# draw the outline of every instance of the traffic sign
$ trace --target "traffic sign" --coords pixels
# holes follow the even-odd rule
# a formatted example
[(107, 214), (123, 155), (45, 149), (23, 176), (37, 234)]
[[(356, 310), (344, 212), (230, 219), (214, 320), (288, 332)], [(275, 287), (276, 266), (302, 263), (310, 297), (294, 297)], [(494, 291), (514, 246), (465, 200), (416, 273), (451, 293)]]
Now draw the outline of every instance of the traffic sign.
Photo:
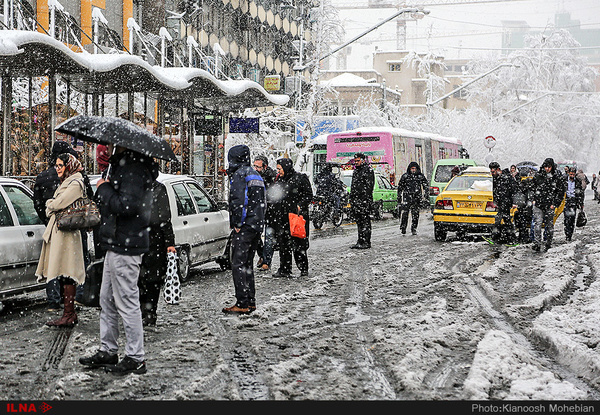
[(494, 147), (496, 143), (496, 139), (492, 136), (490, 135), (485, 138), (484, 144), (486, 148), (490, 149)]

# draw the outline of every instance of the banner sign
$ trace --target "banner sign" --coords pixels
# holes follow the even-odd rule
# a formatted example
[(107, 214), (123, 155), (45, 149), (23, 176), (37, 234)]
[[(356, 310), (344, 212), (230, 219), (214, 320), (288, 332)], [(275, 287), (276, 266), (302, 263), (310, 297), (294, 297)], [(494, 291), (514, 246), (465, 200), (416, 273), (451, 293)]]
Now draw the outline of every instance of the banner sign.
[(229, 133), (259, 133), (259, 118), (229, 118)]

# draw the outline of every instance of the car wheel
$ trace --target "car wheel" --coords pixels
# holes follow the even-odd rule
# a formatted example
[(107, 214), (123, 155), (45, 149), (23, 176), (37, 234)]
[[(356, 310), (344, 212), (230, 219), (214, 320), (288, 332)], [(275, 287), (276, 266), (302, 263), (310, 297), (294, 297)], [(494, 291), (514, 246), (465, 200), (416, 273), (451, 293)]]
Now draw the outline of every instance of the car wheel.
[(446, 240), (447, 235), (447, 231), (444, 229), (439, 225), (435, 223), (434, 224), (434, 236), (436, 241), (438, 241), (442, 242)]
[(179, 252), (178, 251), (178, 256), (179, 274), (181, 281), (185, 281), (189, 278), (190, 264), (189, 254), (186, 248), (181, 248)]

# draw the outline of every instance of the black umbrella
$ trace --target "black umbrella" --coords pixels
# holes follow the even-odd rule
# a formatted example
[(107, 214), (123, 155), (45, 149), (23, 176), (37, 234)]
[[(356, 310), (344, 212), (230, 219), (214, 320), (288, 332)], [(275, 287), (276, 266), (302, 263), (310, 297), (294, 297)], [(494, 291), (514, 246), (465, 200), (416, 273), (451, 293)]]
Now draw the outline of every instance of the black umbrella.
[(97, 116), (77, 115), (67, 120), (59, 125), (54, 129), (58, 132), (63, 133), (84, 141), (93, 142), (101, 144), (112, 144), (132, 150), (148, 156), (166, 160), (178, 161), (175, 155), (167, 140), (162, 139), (143, 128), (127, 120), (116, 117), (105, 117)]

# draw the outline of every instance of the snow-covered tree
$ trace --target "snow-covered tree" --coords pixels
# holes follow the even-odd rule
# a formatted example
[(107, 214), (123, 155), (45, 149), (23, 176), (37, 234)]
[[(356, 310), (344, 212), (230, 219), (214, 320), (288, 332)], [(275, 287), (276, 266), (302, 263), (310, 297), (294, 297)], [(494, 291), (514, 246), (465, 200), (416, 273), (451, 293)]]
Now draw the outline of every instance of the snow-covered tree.
[[(505, 61), (514, 66), (502, 68), (468, 87), (468, 91), (471, 108), (460, 114), (455, 113), (452, 117), (445, 117), (447, 128), (463, 135), (463, 140), (481, 159), (488, 150), (483, 148), (483, 137), (493, 134), (499, 145), (493, 150), (499, 162), (506, 164), (520, 161), (525, 158), (541, 161), (548, 156), (558, 160), (580, 160), (595, 165), (596, 161), (587, 158), (598, 153), (599, 143), (600, 121), (597, 117), (600, 106), (600, 100), (594, 92), (594, 80), (598, 74), (578, 53), (579, 45), (568, 31), (551, 29), (541, 34), (531, 36), (526, 39), (526, 47), (510, 54)], [(498, 59), (471, 61), (470, 72), (475, 75), (486, 72), (502, 62)]]

